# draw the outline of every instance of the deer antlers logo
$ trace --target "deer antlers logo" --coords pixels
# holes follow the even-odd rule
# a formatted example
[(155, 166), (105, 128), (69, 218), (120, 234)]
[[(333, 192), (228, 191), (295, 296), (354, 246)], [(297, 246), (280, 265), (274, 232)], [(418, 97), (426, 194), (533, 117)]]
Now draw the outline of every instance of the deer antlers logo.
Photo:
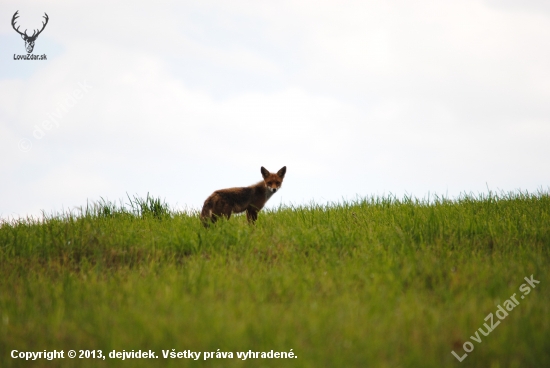
[(45, 22), (42, 22), (43, 25), (41, 30), (34, 30), (31, 36), (27, 35), (27, 29), (23, 33), (19, 31), (19, 25), (16, 29), (16, 19), (19, 18), (18, 11), (16, 11), (12, 18), (12, 26), (16, 32), (20, 34), (22, 38), (25, 42), (25, 46), (28, 54), (32, 53), (36, 39), (41, 32), (43, 31), (47, 24), (49, 19), (48, 14), (44, 13)]

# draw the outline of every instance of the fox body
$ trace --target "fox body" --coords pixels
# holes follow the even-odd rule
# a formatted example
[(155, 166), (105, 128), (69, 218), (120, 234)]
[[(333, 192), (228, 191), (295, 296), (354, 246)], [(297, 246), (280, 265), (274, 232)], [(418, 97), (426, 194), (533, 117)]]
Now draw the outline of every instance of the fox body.
[(257, 219), (258, 213), (264, 206), (274, 193), (280, 189), (286, 172), (286, 165), (276, 173), (271, 173), (263, 167), (261, 167), (261, 173), (264, 180), (247, 187), (240, 187), (217, 190), (206, 199), (203, 206), (200, 217), (204, 225), (207, 226), (209, 221), (216, 222), (218, 217), (223, 216), (229, 219), (232, 213), (240, 213), (246, 211), (248, 221), (253, 223)]

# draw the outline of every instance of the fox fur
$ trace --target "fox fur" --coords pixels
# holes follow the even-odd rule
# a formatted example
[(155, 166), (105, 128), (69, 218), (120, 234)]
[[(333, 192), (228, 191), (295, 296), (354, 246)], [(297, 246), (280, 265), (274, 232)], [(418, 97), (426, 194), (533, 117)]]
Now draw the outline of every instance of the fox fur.
[(210, 222), (215, 223), (218, 218), (222, 216), (229, 219), (233, 213), (240, 213), (246, 211), (247, 218), (250, 223), (254, 223), (258, 216), (258, 212), (263, 208), (265, 204), (271, 197), (275, 193), (281, 188), (282, 182), (286, 173), (286, 165), (276, 173), (271, 173), (262, 166), (261, 169), (263, 180), (253, 185), (246, 187), (238, 187), (218, 190), (213, 193), (205, 200), (200, 217), (206, 227)]

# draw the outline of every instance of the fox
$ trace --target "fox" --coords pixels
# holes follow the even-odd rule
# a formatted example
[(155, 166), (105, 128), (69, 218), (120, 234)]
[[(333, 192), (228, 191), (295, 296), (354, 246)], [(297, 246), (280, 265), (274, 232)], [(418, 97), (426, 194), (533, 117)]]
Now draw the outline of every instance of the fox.
[(286, 166), (282, 167), (277, 173), (271, 173), (262, 166), (261, 169), (263, 180), (253, 185), (246, 187), (237, 187), (218, 190), (212, 193), (205, 201), (200, 216), (202, 223), (206, 228), (210, 223), (214, 223), (222, 216), (229, 220), (232, 214), (246, 212), (248, 222), (254, 224), (258, 217), (258, 213), (272, 196), (274, 194), (279, 191), (286, 173)]

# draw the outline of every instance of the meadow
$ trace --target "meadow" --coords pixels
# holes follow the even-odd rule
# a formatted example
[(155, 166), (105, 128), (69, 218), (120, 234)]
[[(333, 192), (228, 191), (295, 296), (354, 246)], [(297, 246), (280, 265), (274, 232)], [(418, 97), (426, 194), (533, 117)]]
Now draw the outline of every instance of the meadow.
[[(453, 200), (437, 197), (426, 201), (412, 198), (374, 197), (325, 206), (284, 207), (260, 213), (256, 226), (248, 225), (243, 215), (204, 229), (196, 214), (174, 211), (160, 199), (135, 197), (118, 204), (103, 200), (87, 205), (77, 212), (6, 221), (0, 224), (0, 367), (448, 367), (549, 367), (550, 359), (550, 194), (544, 192), (465, 195)], [(27, 361), (10, 357), (13, 352), (64, 350), (65, 359)], [(111, 351), (154, 351), (159, 358), (120, 360), (107, 357)], [(296, 358), (237, 358), (237, 352), (292, 352)], [(66, 353), (72, 349), (101, 351), (107, 359), (69, 359)], [(519, 303), (501, 321), (496, 313), (513, 294)], [(203, 352), (199, 359), (164, 358), (162, 352)], [(532, 274), (539, 283), (526, 294), (519, 289)], [(475, 332), (491, 322), (485, 317), (494, 314), (493, 329), (487, 336)], [(216, 352), (232, 352), (233, 358), (216, 358)], [(212, 352), (212, 357), (204, 361), (204, 352)], [(450, 351), (463, 358), (461, 363)]]

